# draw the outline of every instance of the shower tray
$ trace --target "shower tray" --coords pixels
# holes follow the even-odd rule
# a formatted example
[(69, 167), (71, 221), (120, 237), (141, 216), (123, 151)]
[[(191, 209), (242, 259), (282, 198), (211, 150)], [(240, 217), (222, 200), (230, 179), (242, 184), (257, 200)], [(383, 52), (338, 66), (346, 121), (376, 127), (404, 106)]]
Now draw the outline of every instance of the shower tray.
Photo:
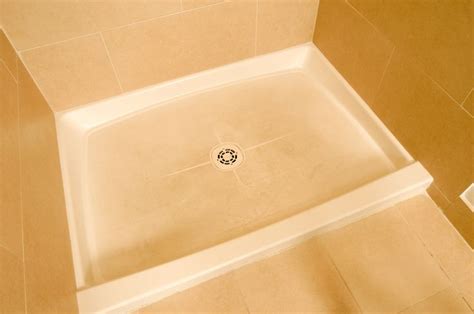
[(433, 179), (420, 163), (414, 160), (352, 88), (313, 44), (308, 43), (162, 83), (57, 114), (56, 120), (77, 289), (79, 312), (104, 312), (131, 311), (236, 268), (288, 248), (316, 234), (360, 219), (414, 195), (425, 192)]

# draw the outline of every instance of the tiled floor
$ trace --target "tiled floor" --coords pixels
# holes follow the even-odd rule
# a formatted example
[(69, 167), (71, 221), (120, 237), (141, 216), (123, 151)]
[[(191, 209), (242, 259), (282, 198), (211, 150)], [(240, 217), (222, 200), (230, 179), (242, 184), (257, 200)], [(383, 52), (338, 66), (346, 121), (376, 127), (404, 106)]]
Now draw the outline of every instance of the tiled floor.
[(139, 313), (180, 312), (238, 312), (245, 313), (268, 312), (306, 312), (345, 313), (356, 312), (389, 313), (472, 313), (474, 308), (474, 254), (432, 201), (427, 196), (417, 196), (362, 220), (315, 237), (287, 251), (241, 268), (227, 274), (175, 295), (142, 309)]
[[(299, 212), (342, 194), (393, 171), (394, 167), (384, 153), (356, 122), (330, 97), (302, 72), (288, 72), (229, 85), (179, 99), (100, 129), (90, 135), (88, 149), (88, 180), (91, 218), (96, 256), (91, 258), (96, 266), (96, 283), (143, 270), (211, 246)], [(245, 151), (245, 161), (234, 171), (224, 172), (217, 170), (210, 162), (209, 154), (214, 146), (223, 142), (237, 143)]]

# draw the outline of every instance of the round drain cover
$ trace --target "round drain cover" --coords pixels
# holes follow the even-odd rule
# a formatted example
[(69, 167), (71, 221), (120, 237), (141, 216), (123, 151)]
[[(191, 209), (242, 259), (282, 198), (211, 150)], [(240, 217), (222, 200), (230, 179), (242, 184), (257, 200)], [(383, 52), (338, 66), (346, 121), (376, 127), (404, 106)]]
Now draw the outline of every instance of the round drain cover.
[(241, 164), (244, 159), (243, 151), (241, 150), (239, 146), (233, 143), (224, 143), (214, 147), (211, 151), (211, 161), (217, 169), (222, 170), (231, 170), (237, 168)]

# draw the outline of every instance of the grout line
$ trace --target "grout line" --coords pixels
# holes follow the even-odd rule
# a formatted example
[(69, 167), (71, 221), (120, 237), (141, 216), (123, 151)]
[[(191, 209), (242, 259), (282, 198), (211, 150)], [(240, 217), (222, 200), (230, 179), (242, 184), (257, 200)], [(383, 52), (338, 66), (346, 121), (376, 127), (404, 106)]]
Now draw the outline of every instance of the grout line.
[(10, 39), (8, 32), (4, 31), (4, 34), (7, 39), (15, 50), (17, 61), (18, 84), (20, 87), (20, 69), (19, 71), (20, 66), (20, 62), (35, 85), (42, 97), (43, 97), (49, 108), (53, 113), (53, 114), (57, 111), (53, 109), (53, 107), (49, 99), (48, 99), (38, 83), (35, 78), (30, 71), (26, 64), (27, 63), (23, 61), (23, 56), (19, 51), (15, 49), (12, 43), (14, 42)]
[(319, 11), (320, 3), (322, 1), (316, 0), (315, 0), (316, 4), (316, 11), (313, 24), (313, 29), (311, 37), (311, 42), (315, 43), (314, 42), (314, 38), (316, 33), (316, 27), (317, 19), (319, 15)]
[(226, 1), (222, 1), (216, 3), (186, 10), (179, 11), (151, 18), (130, 23), (109, 28), (105, 28), (99, 31), (93, 32), (66, 39), (44, 44), (29, 48), (17, 50), (17, 52), (23, 53), (29, 51), (36, 49), (54, 45), (66, 42), (73, 40), (90, 36), (99, 34), (102, 32), (110, 31), (119, 29), (134, 25), (164, 18), (188, 12), (199, 10), (205, 8), (220, 5), (228, 2)]
[[(27, 313), (27, 293), (26, 274), (25, 251), (25, 242), (24, 213), (23, 199), (22, 186), (23, 185), (22, 178), (22, 163), (21, 145), (20, 147), (21, 142), (20, 133), (21, 133), (20, 106), (20, 85), (18, 81), (17, 88), (17, 108), (18, 116), (17, 120), (18, 130), (18, 151), (19, 173), (19, 190), (20, 204), (21, 226), (22, 255), (23, 275), (23, 285), (24, 301), (25, 313)], [(16, 56), (16, 64), (18, 75), (19, 73), (19, 62), (21, 62), (17, 53)], [(18, 80), (19, 82), (19, 75)]]
[(422, 299), (413, 303), (399, 311), (396, 313), (401, 313), (405, 311), (413, 306), (414, 306), (420, 303), (425, 301), (430, 298), (435, 296), (443, 292), (452, 287), (454, 286), (452, 285), (447, 287), (446, 287), (441, 290), (438, 291), (430, 295), (429, 295)]
[[(11, 72), (9, 68), (4, 60), (0, 58), (0, 64), (3, 64), (6, 69), (6, 70), (10, 75), (16, 84), (18, 84), (18, 79), (16, 78), (15, 77), (12, 72)], [(18, 70), (17, 71), (18, 73)]]
[(291, 132), (290, 132), (281, 136), (274, 138), (268, 141), (263, 142), (246, 148), (245, 147), (244, 151), (249, 151), (254, 149), (279, 140), (287, 137), (290, 136), (296, 132), (293, 131)]
[(4, 249), (6, 251), (10, 254), (14, 256), (15, 258), (19, 258), (18, 254), (14, 252), (9, 248), (3, 244), (1, 242), (0, 245), (0, 249)]
[(184, 11), (183, 10), (183, 0), (180, 0), (180, 12)]
[(33, 50), (42, 48), (59, 44), (74, 40), (83, 38), (95, 35), (100, 34), (100, 32), (94, 32), (92, 33), (84, 34), (82, 35), (66, 39), (57, 41), (50, 43), (40, 45), (30, 48), (25, 49), (17, 50), (19, 54), (20, 53), (29, 52)]
[(100, 31), (103, 32), (117, 30), (123, 28), (152, 21), (177, 15), (190, 12), (200, 10), (209, 7), (220, 5), (228, 2), (226, 1), (223, 1), (203, 6), (194, 8), (187, 10), (178, 11), (171, 13), (147, 19), (134, 22), (127, 24), (117, 26), (103, 29)]
[[(397, 203), (394, 206), (396, 210), (397, 215), (403, 220), (407, 227), (411, 232), (420, 242), (427, 252), (432, 258), (436, 263), (440, 269), (444, 274), (451, 284), (453, 284), (453, 280), (448, 274), (441, 264), (441, 262), (435, 253), (431, 251), (429, 247), (423, 238), (410, 222), (409, 222), (400, 209), (400, 208)], [(412, 304), (413, 305), (417, 303)]]
[[(419, 68), (422, 70), (423, 74), (427, 76), (432, 82), (446, 94), (452, 101), (463, 109), (465, 109), (462, 107), (462, 103), (460, 103), (453, 97), (449, 94), (447, 90), (443, 87), (427, 73), (423, 69)], [(469, 97), (469, 94), (468, 95)]]
[[(473, 117), (468, 111), (463, 108), (462, 103), (460, 103), (450, 95), (446, 89), (444, 88), (435, 80), (434, 80), (424, 69), (420, 68), (418, 69), (425, 75), (441, 89), (447, 96), (457, 104), (467, 113), (472, 117)], [(345, 3), (349, 6), (360, 16), (368, 23), (379, 33), (383, 36), (384, 39), (389, 41), (382, 32), (380, 32), (376, 26), (369, 20), (358, 10), (348, 1), (350, 0), (345, 0)], [(394, 44), (390, 41), (394, 47), (395, 47), (395, 44)], [(469, 97), (469, 92), (468, 95)]]
[(230, 272), (229, 273), (232, 279), (236, 285), (242, 300), (245, 306), (247, 313), (248, 314), (250, 314), (251, 313), (246, 299), (245, 296), (242, 291), (242, 288), (239, 282), (235, 277), (238, 276), (236, 272), (234, 271), (237, 269), (234, 269)]
[(124, 91), (121, 82), (119, 78), (118, 73), (111, 57), (110, 54), (109, 50), (102, 33), (100, 33), (100, 37), (106, 51), (106, 53), (110, 63), (116, 79), (120, 89), (123, 94)]
[(395, 45), (392, 50), (386, 65), (381, 77), (380, 81), (375, 92), (373, 102), (375, 103), (383, 82), (385, 78), (387, 72), (392, 60), (392, 58), (395, 52), (396, 48)]
[[(441, 195), (450, 205), (453, 203), (441, 190), (434, 181), (432, 184), (434, 187)], [(434, 200), (433, 201), (437, 206), (437, 207), (441, 209), (440, 206), (438, 206)], [(431, 199), (431, 196), (430, 197)]]
[[(350, 0), (345, 0), (345, 3), (351, 8), (364, 20), (370, 25), (371, 25), (372, 28), (377, 31), (377, 33), (381, 34), (384, 39), (390, 42), (392, 42), (391, 41), (387, 39), (385, 35), (380, 31), (378, 29), (373, 23), (369, 20), (356, 8), (348, 1)], [(395, 46), (393, 43), (391, 44), (394, 46)]]
[(256, 0), (256, 4), (255, 21), (255, 32), (254, 49), (254, 56), (258, 55), (257, 54), (257, 48), (258, 40), (257, 42), (258, 32), (258, 18), (259, 4), (260, 0)]
[(467, 94), (463, 101), (462, 100), (461, 105), (465, 105), (464, 104), (467, 100), (468, 99), (470, 94), (474, 92), (474, 88), (471, 88), (471, 89)]
[(473, 312), (474, 312), (474, 308), (470, 306), (472, 305), (465, 299), (464, 294), (465, 293), (462, 293), (456, 286), (455, 288), (461, 298), (469, 309)]
[(327, 250), (322, 242), (322, 239), (317, 240), (319, 241), (321, 245), (320, 246), (331, 263), (335, 269), (337, 273), (344, 285), (354, 301), (360, 313), (364, 313), (363, 312), (362, 308), (354, 294), (350, 288), (344, 277), (334, 261), (333, 258), (328, 250)]

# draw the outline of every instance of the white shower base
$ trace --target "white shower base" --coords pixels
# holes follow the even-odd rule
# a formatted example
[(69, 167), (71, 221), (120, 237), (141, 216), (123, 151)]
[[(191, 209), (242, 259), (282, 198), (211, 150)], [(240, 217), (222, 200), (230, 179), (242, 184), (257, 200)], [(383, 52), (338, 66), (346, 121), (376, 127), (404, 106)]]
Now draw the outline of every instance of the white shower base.
[[(425, 169), (409, 155), (363, 101), (313, 44), (299, 46), (206, 71), (57, 114), (57, 124), (80, 312), (131, 311), (242, 265), (289, 247), (319, 232), (348, 223), (387, 207), (403, 199), (425, 191), (432, 179)], [(212, 149), (227, 142), (238, 155), (235, 168), (216, 167), (210, 159)]]

